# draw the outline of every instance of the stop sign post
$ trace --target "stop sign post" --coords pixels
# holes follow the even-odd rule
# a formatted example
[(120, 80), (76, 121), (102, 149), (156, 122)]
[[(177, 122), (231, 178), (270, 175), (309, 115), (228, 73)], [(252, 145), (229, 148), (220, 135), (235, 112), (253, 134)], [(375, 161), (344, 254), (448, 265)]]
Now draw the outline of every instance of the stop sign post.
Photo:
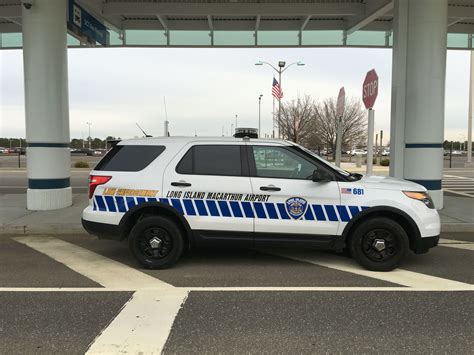
[(362, 98), (365, 106), (368, 110), (368, 129), (367, 152), (367, 168), (366, 170), (367, 174), (372, 174), (373, 170), (373, 154), (374, 118), (374, 112), (373, 107), (378, 94), (379, 81), (378, 76), (375, 69), (371, 69), (366, 75), (365, 79), (363, 83), (362, 92)]
[(344, 87), (341, 87), (338, 96), (336, 108), (337, 123), (336, 146), (336, 153), (335, 160), (336, 166), (340, 167), (341, 158), (342, 142), (342, 117), (344, 112), (345, 104), (345, 91)]

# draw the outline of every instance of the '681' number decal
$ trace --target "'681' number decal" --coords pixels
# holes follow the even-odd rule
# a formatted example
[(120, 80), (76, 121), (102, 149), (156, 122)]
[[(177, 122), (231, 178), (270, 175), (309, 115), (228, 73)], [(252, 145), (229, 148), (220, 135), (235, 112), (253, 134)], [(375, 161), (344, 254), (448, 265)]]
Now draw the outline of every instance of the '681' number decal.
[(360, 188), (353, 188), (353, 195), (364, 195), (364, 189)]

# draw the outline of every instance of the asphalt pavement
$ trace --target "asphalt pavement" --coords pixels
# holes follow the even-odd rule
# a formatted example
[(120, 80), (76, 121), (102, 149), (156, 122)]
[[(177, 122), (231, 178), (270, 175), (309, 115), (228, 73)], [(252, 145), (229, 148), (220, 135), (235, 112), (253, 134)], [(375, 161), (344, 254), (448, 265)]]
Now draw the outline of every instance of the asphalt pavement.
[(440, 246), (423, 255), (411, 255), (401, 268), (387, 273), (365, 271), (347, 257), (329, 252), (281, 249), (252, 250), (198, 249), (187, 252), (175, 267), (167, 270), (143, 270), (128, 251), (127, 243), (99, 239), (85, 234), (18, 236), (0, 235), (0, 329), (0, 353), (111, 353), (220, 354), (301, 353), (453, 353), (466, 354), (474, 352), (474, 276), (472, 270), (474, 263), (474, 235), (470, 233), (443, 233)]

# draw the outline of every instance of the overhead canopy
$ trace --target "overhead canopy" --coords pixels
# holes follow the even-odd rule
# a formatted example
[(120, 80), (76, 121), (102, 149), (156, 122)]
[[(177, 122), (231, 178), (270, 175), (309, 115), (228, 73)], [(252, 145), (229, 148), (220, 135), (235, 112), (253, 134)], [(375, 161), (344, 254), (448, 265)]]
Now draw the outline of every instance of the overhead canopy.
[[(164, 0), (75, 0), (109, 29), (109, 46), (283, 46), (287, 47), (300, 46), (337, 46), (390, 47), (392, 43), (393, 2), (385, 0)], [(471, 35), (474, 31), (474, 0), (449, 0), (448, 15), (448, 48), (472, 49)], [(0, 0), (0, 48), (10, 48), (21, 47), (21, 0)], [(71, 36), (68, 43), (72, 46), (80, 46), (80, 39)]]

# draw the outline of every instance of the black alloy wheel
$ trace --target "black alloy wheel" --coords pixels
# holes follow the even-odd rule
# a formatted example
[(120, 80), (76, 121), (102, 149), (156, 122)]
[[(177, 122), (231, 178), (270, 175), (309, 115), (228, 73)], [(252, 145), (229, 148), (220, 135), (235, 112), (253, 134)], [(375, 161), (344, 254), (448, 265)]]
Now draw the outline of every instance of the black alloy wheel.
[(161, 216), (151, 216), (139, 220), (133, 227), (129, 236), (129, 248), (134, 256), (144, 267), (152, 269), (163, 269), (171, 267), (178, 261), (182, 254), (184, 246), (184, 238), (182, 230), (174, 221), (169, 218)]

